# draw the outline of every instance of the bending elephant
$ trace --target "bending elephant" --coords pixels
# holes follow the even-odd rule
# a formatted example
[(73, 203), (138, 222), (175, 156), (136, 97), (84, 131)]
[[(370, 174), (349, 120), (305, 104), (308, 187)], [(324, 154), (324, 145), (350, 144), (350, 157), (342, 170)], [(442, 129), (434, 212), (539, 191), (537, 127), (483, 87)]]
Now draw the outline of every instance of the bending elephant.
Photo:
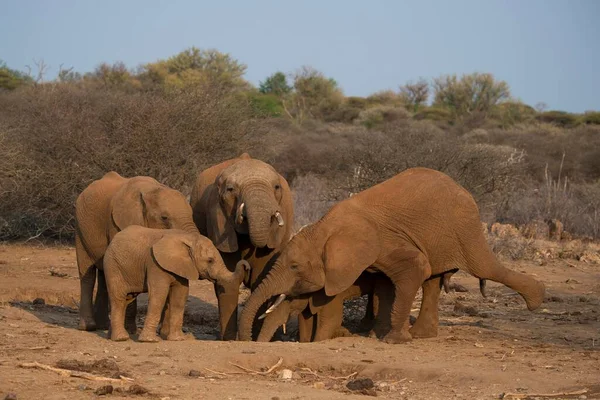
[[(193, 221), (191, 208), (183, 194), (160, 183), (151, 177), (142, 176), (126, 178), (111, 170), (100, 179), (93, 182), (78, 196), (75, 207), (76, 227), (75, 244), (80, 280), (80, 314), (79, 330), (109, 329), (108, 308), (109, 304), (103, 266), (103, 258), (108, 245), (116, 233), (131, 225), (139, 225), (158, 229), (177, 228), (192, 233), (199, 233)], [(135, 323), (136, 301), (128, 307), (127, 327), (129, 332), (135, 333)], [(93, 292), (97, 274), (98, 286), (95, 302), (93, 302)]]
[[(353, 285), (338, 295), (331, 297), (326, 296), (323, 289), (308, 295), (302, 295), (295, 298), (286, 298), (271, 312), (267, 314), (256, 341), (269, 341), (279, 326), (285, 324), (291, 316), (298, 316), (298, 322), (299, 342), (306, 342), (319, 341), (341, 336), (348, 336), (348, 330), (342, 327), (344, 301), (365, 295), (369, 298), (366, 313), (360, 324), (361, 329), (367, 331), (373, 329), (373, 333), (380, 332), (386, 326), (385, 315), (392, 303), (394, 295), (394, 288), (388, 278), (382, 274), (378, 273), (363, 272)], [(383, 311), (384, 318), (378, 318), (380, 311)]]
[[(250, 264), (251, 268), (243, 278), (244, 285), (253, 291), (273, 257), (290, 239), (293, 223), (293, 204), (288, 183), (273, 167), (264, 162), (250, 157), (246, 152), (237, 158), (228, 160), (202, 171), (198, 176), (192, 191), (190, 200), (193, 210), (194, 221), (201, 233), (211, 239), (220, 252), (227, 267), (233, 271), (238, 261), (244, 259)], [(222, 340), (235, 340), (237, 335), (237, 312), (240, 281), (224, 285), (215, 285), (215, 290), (219, 303), (219, 315)]]
[(189, 233), (176, 229), (154, 229), (138, 226), (130, 226), (115, 235), (104, 256), (104, 269), (111, 307), (111, 339), (117, 341), (128, 340), (129, 336), (124, 325), (127, 304), (133, 301), (139, 293), (148, 293), (148, 310), (143, 328), (138, 341), (147, 342), (159, 341), (156, 332), (163, 308), (167, 305), (161, 329), (161, 335), (168, 340), (185, 340), (182, 328), (185, 305), (188, 297), (190, 280), (205, 279), (225, 285), (228, 281), (238, 281), (243, 273), (244, 265), (240, 263), (234, 272), (230, 272), (225, 266), (217, 250), (209, 239), (197, 233)]
[(459, 268), (481, 279), (490, 279), (504, 284), (521, 294), (530, 310), (536, 309), (543, 301), (545, 288), (543, 284), (527, 275), (507, 269), (498, 262), (488, 246), (481, 227), (478, 207), (471, 195), (447, 175), (427, 168), (412, 168), (335, 205), (316, 223), (300, 231), (282, 251), (269, 272), (247, 301), (240, 320), (240, 340), (250, 340), (252, 324), (260, 307), (274, 296), (296, 296), (324, 289), (326, 296), (334, 296), (349, 288), (365, 269), (373, 269), (385, 273), (395, 285), (395, 297), (390, 316), (391, 328), (383, 340), (392, 343), (404, 342), (423, 331), (437, 327), (437, 320), (423, 318), (420, 324), (416, 323), (409, 332), (408, 316), (417, 291), (430, 277), (429, 289), (435, 296), (435, 313), (443, 274)]

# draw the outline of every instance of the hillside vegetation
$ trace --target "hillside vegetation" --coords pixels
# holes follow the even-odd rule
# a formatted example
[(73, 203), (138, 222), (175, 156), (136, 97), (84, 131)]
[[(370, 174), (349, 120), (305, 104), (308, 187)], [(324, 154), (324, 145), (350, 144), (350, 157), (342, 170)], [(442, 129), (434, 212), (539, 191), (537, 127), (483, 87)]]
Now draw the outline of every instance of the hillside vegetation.
[(83, 73), (61, 69), (56, 79), (46, 80), (43, 63), (35, 74), (19, 72), (0, 63), (0, 240), (39, 238), (72, 239), (74, 199), (91, 181), (114, 169), (124, 176), (149, 175), (187, 194), (198, 170), (245, 151), (274, 165), (288, 179), (294, 191), (298, 227), (316, 220), (334, 203), (413, 166), (431, 167), (449, 174), (473, 193), (480, 206), (484, 221), (523, 225), (531, 221), (558, 219), (572, 235), (600, 237), (600, 111), (575, 114), (547, 109), (543, 103), (533, 107), (511, 97), (509, 84), (483, 72), (413, 80), (393, 90), (382, 91), (363, 98), (346, 96), (335, 80), (307, 66), (291, 73), (275, 72), (255, 87), (243, 78), (247, 67), (229, 55), (217, 51), (191, 48), (170, 58), (131, 69), (121, 63), (99, 65), (93, 72)]

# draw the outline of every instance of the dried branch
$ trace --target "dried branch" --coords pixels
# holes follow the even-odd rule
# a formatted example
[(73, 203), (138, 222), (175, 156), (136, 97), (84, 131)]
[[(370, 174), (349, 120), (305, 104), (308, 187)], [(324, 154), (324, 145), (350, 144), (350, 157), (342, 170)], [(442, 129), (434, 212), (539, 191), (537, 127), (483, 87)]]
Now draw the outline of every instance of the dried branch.
[(22, 363), (17, 365), (21, 368), (26, 368), (39, 369), (51, 371), (59, 374), (64, 377), (76, 377), (92, 381), (105, 381), (118, 383), (125, 382), (130, 382), (134, 381), (133, 379), (128, 377), (122, 376), (118, 379), (95, 375), (90, 373), (79, 371), (58, 368), (36, 362), (31, 363)]

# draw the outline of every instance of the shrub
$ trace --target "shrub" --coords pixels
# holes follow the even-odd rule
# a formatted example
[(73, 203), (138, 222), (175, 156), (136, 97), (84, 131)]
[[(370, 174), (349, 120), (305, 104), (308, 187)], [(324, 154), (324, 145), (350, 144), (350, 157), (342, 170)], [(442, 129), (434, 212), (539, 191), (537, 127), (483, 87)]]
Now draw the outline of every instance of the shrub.
[(525, 123), (532, 121), (535, 117), (536, 112), (534, 108), (518, 101), (506, 101), (506, 102), (499, 104), (492, 108), (490, 115), (490, 117), (493, 121), (497, 121), (500, 127), (505, 128), (518, 124)]
[(369, 129), (386, 122), (390, 122), (410, 118), (410, 114), (403, 108), (388, 106), (375, 106), (360, 112), (355, 122), (359, 124), (363, 125)]
[(367, 104), (370, 106), (380, 105), (394, 106), (398, 107), (405, 106), (404, 98), (391, 90), (383, 90), (370, 95), (366, 99)]
[(485, 73), (474, 73), (470, 74), (466, 74), (459, 78), (455, 75), (447, 75), (433, 79), (434, 100), (433, 104), (442, 107), (447, 108), (455, 118), (462, 118), (473, 113), (480, 113), (487, 114), (495, 106), (510, 98), (510, 90), (508, 84), (503, 81), (497, 81), (491, 74)]
[(580, 117), (579, 122), (580, 123), (588, 125), (600, 125), (600, 112), (586, 112)]
[(427, 108), (422, 108), (417, 112), (415, 114), (413, 118), (417, 120), (427, 120), (443, 122), (451, 122), (452, 118), (451, 112), (447, 109), (439, 107), (425, 107)]
[(125, 176), (148, 175), (187, 194), (198, 170), (249, 148), (244, 139), (255, 129), (249, 104), (237, 96), (225, 96), (215, 87), (194, 88), (171, 94), (138, 92), (132, 93), (68, 84), (39, 86), (0, 95), (0, 119), (3, 123), (2, 148), (0, 159), (14, 159), (2, 163), (0, 178), (3, 193), (0, 208), (0, 239), (42, 235), (52, 237), (70, 237), (73, 232), (73, 206), (76, 196), (92, 181), (113, 170)]
[(538, 121), (551, 124), (562, 127), (571, 127), (576, 125), (578, 121), (577, 116), (563, 111), (547, 111), (538, 115), (537, 118)]
[(264, 94), (251, 91), (247, 94), (254, 113), (258, 116), (263, 117), (279, 117), (284, 115), (284, 111), (282, 103), (279, 97), (273, 94)]

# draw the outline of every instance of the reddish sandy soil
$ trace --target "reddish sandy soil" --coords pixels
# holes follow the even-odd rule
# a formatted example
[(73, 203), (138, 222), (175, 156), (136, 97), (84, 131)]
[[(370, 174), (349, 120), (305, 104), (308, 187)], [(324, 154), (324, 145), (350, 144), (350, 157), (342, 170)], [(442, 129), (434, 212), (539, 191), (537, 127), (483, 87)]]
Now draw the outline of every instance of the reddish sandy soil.
[[(522, 299), (506, 287), (490, 282), (486, 300), (479, 294), (477, 279), (462, 273), (456, 274), (452, 279), (470, 291), (442, 294), (440, 305), (440, 332), (437, 338), (414, 340), (409, 344), (391, 345), (362, 336), (339, 338), (317, 343), (301, 344), (289, 341), (265, 343), (216, 342), (217, 314), (212, 286), (205, 282), (193, 282), (186, 312), (186, 329), (190, 334), (190, 340), (179, 342), (140, 343), (134, 340), (116, 343), (106, 339), (106, 332), (81, 332), (76, 329), (79, 286), (73, 248), (32, 245), (0, 245), (0, 400), (11, 392), (19, 399), (86, 399), (99, 397), (94, 392), (103, 385), (112, 384), (114, 391), (105, 398), (209, 399), (366, 399), (370, 396), (391, 399), (493, 399), (510, 392), (505, 398), (550, 398), (542, 395), (562, 392), (577, 393), (552, 398), (600, 398), (600, 265), (570, 260), (555, 259), (542, 266), (532, 262), (509, 263), (509, 267), (529, 273), (542, 280), (547, 286), (547, 300), (536, 312), (528, 312)], [(22, 368), (20, 364), (33, 362), (73, 369), (84, 369), (98, 376), (127, 376), (135, 381), (103, 382), (63, 376), (52, 371)], [(352, 391), (347, 388), (348, 381), (369, 377), (374, 383), (374, 388)], [(346, 321), (350, 325), (360, 319), (360, 304), (355, 301), (348, 309)], [(281, 358), (283, 363), (271, 373), (261, 374), (243, 370), (265, 371)], [(284, 380), (278, 376), (284, 367), (294, 372), (292, 379)], [(146, 302), (141, 300), (138, 326), (142, 324)], [(139, 385), (149, 393), (129, 391), (133, 384)], [(415, 315), (419, 304), (419, 297), (413, 306)]]

